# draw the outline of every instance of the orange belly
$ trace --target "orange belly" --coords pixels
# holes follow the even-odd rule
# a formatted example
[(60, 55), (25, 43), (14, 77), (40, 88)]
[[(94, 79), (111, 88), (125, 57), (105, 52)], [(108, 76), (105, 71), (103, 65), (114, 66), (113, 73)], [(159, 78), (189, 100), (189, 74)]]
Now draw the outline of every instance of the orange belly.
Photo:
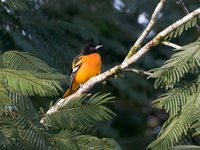
[(82, 56), (82, 62), (85, 62), (81, 64), (81, 66), (77, 72), (75, 76), (75, 82), (78, 84), (82, 84), (84, 83), (89, 79), (94, 76), (98, 75), (101, 71), (101, 58), (99, 54), (96, 53), (92, 54), (86, 56)]

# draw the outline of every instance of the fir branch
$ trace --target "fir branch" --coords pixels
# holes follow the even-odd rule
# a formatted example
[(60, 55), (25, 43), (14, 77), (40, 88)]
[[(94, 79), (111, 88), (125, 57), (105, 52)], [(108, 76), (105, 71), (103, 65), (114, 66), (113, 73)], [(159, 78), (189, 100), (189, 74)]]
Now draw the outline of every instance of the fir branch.
[(196, 93), (189, 97), (188, 98), (189, 100), (184, 106), (181, 110), (180, 115), (176, 115), (175, 117), (170, 117), (165, 123), (162, 127), (157, 139), (150, 144), (147, 148), (147, 149), (158, 150), (163, 150), (171, 148), (175, 145), (179, 143), (184, 137), (184, 136), (188, 134), (189, 130), (193, 123), (198, 121), (200, 116), (200, 112), (199, 107), (200, 106), (198, 101), (200, 96), (200, 93)]
[(29, 97), (22, 94), (22, 93), (10, 91), (9, 93), (9, 97), (10, 97), (12, 103), (11, 104), (16, 107), (18, 112), (23, 116), (26, 118), (27, 118), (33, 121), (37, 121), (38, 123), (39, 119), (37, 112), (34, 107)]
[(166, 89), (170, 89), (171, 88), (183, 78), (187, 74), (192, 71), (196, 73), (198, 69), (196, 68), (200, 66), (200, 59), (199, 55), (200, 53), (199, 48), (200, 50), (199, 41), (197, 41), (192, 43), (191, 43), (175, 51), (178, 51), (173, 55), (172, 55), (170, 59), (166, 61), (164, 65), (162, 67), (153, 69), (153, 72), (150, 78), (156, 78), (156, 80), (154, 84), (155, 88), (161, 87)]
[[(59, 101), (52, 107), (47, 111), (47, 114), (50, 114), (59, 110), (59, 108), (63, 106), (74, 98), (79, 97), (85, 93), (90, 89), (96, 84), (105, 80), (114, 75), (120, 71), (122, 71), (129, 66), (134, 63), (141, 57), (146, 53), (153, 47), (154, 47), (160, 43), (162, 42), (163, 38), (181, 26), (200, 14), (200, 8), (195, 10), (181, 19), (172, 24), (159, 33), (150, 41), (146, 44), (135, 54), (129, 58), (124, 60), (122, 63), (97, 76), (90, 79), (85, 83), (83, 84), (79, 90), (75, 93), (64, 99), (62, 99)], [(42, 117), (41, 122), (44, 122), (44, 118), (43, 119)]]
[(0, 64), (2, 64), (5, 68), (9, 69), (24, 70), (32, 72), (52, 72), (53, 70), (53, 68), (49, 67), (47, 63), (40, 59), (36, 57), (32, 54), (27, 52), (21, 52), (14, 50), (10, 50), (0, 55)]
[(82, 134), (76, 131), (64, 130), (59, 133), (55, 135), (54, 136), (52, 140), (53, 143), (55, 143), (53, 147), (55, 149), (64, 150), (68, 149), (73, 150), (81, 149), (84, 150), (88, 150), (92, 149), (97, 150), (106, 150), (104, 149), (113, 150), (121, 150), (120, 146), (113, 140), (107, 138), (99, 139), (96, 137), (89, 135), (80, 135)]
[[(8, 92), (2, 84), (0, 84), (0, 96), (1, 94), (0, 103), (2, 107), (3, 105), (4, 104), (11, 102), (10, 101), (10, 99), (8, 95)], [(0, 108), (1, 110), (1, 107)]]
[[(29, 96), (37, 95), (42, 96), (52, 96), (59, 95), (59, 91), (62, 90), (62, 89), (56, 81), (48, 79), (48, 80), (38, 78), (42, 75), (44, 76), (46, 74), (42, 73), (37, 73), (38, 75), (38, 77), (33, 76), (34, 75), (27, 71), (26, 71), (10, 69), (0, 69), (0, 80), (1, 82), (5, 82), (7, 87), (11, 90), (17, 91)], [(34, 73), (35, 75), (37, 74), (35, 73)], [(54, 74), (55, 76), (57, 75), (55, 74)]]
[(186, 84), (179, 88), (175, 88), (171, 90), (170, 90), (166, 93), (162, 94), (157, 100), (153, 101), (153, 103), (156, 108), (163, 109), (167, 112), (168, 112), (170, 117), (175, 117), (187, 102), (188, 101), (189, 101), (188, 97), (196, 93), (197, 91), (197, 85), (194, 83), (190, 83), (192, 84)]
[(5, 7), (12, 10), (19, 11), (23, 11), (28, 10), (28, 6), (30, 2), (31, 1), (23, 0), (14, 0), (16, 1), (10, 0), (6, 0), (4, 1), (0, 1), (0, 7), (3, 9), (5, 9)]
[(45, 136), (44, 137), (43, 129), (39, 126), (35, 125), (35, 123), (30, 120), (19, 114), (17, 114), (17, 118), (14, 119), (14, 125), (17, 126), (18, 132), (19, 132), (20, 142), (24, 143), (27, 142), (27, 144), (34, 146), (36, 149), (41, 150), (47, 150), (48, 148), (47, 144), (47, 140)]
[(86, 96), (86, 95), (82, 97), (74, 99), (68, 103), (58, 111), (51, 114), (46, 114), (45, 117), (45, 125), (49, 126), (53, 126), (55, 127), (64, 129), (68, 128), (73, 128), (77, 126), (89, 127), (94, 124), (101, 121), (106, 121), (111, 119), (116, 115), (110, 109), (106, 108), (103, 104), (110, 103), (113, 98), (109, 95), (111, 94), (103, 94), (97, 93), (90, 97)]

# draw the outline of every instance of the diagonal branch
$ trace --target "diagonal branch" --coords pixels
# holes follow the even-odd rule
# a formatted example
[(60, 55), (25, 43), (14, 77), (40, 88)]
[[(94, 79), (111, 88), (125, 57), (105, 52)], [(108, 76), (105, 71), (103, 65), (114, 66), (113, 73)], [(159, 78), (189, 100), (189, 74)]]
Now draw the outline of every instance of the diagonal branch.
[(160, 43), (162, 43), (162, 44), (176, 49), (180, 49), (182, 47), (174, 43), (168, 41), (164, 41)]
[(133, 68), (127, 68), (122, 71), (130, 72), (134, 72), (138, 74), (149, 76), (153, 74), (147, 71), (141, 70), (140, 70)]
[(131, 48), (126, 57), (125, 60), (129, 58), (136, 53), (136, 52), (141, 46), (141, 44), (143, 41), (148, 35), (152, 29), (156, 22), (159, 14), (164, 5), (164, 4), (166, 0), (160, 0), (160, 1), (156, 7), (152, 15), (148, 25), (147, 26), (141, 35), (134, 44)]
[[(183, 10), (185, 14), (189, 14), (189, 11), (186, 7), (183, 1), (181, 0), (176, 0), (177, 4), (181, 5), (180, 6)], [(197, 23), (195, 26), (197, 31), (198, 31), (199, 35), (200, 33), (200, 27)]]
[[(120, 64), (101, 74), (97, 76), (93, 77), (86, 82), (81, 87), (77, 92), (64, 99), (59, 100), (55, 105), (48, 110), (46, 114), (50, 114), (57, 111), (58, 110), (64, 106), (65, 106), (65, 104), (74, 99), (81, 96), (82, 95), (88, 91), (96, 84), (105, 80), (123, 70), (128, 67), (132, 64), (134, 63), (147, 52), (153, 47), (154, 47), (162, 42), (163, 38), (179, 27), (198, 15), (200, 15), (200, 8), (199, 8), (187, 15), (181, 19), (172, 24), (159, 33), (150, 41), (146, 44), (135, 54), (129, 58), (125, 60)], [(41, 119), (41, 123), (45, 122), (45, 116)]]

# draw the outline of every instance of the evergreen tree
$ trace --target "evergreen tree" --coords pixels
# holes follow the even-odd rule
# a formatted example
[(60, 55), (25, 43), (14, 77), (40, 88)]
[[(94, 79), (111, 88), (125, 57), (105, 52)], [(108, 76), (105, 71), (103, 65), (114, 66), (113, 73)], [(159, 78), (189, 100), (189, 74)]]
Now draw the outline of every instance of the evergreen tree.
[[(151, 5), (144, 5), (144, 1), (115, 0), (111, 1), (92, 1), (88, 0), (84, 1), (79, 0), (75, 1), (19, 0), (2, 0), (0, 3), (0, 46), (1, 50), (0, 59), (0, 121), (0, 148), (8, 150), (17, 149), (76, 149), (121, 149), (118, 142), (126, 149), (138, 149), (145, 146), (147, 140), (145, 133), (147, 129), (145, 125), (147, 116), (141, 108), (148, 109), (147, 111), (154, 112), (147, 103), (147, 100), (155, 94), (155, 92), (150, 82), (141, 76), (136, 74), (124, 73), (124, 77), (118, 76), (117, 80), (113, 79), (109, 80), (106, 88), (120, 99), (115, 106), (118, 116), (122, 115), (121, 120), (118, 118), (114, 120), (114, 128), (110, 126), (103, 126), (103, 135), (96, 134), (96, 128), (99, 132), (99, 123), (111, 121), (116, 114), (110, 108), (114, 98), (109, 94), (98, 93), (90, 95), (84, 95), (67, 103), (56, 112), (49, 114), (45, 114), (43, 109), (38, 113), (38, 108), (35, 108), (35, 99), (40, 103), (53, 98), (54, 100), (63, 93), (63, 84), (66, 84), (68, 77), (58, 72), (69, 72), (72, 59), (79, 51), (82, 46), (89, 41), (102, 44), (106, 47), (103, 53), (104, 69), (107, 69), (122, 60), (127, 53), (127, 49), (137, 38), (145, 24), (138, 24), (138, 18), (142, 15), (148, 18), (146, 12), (151, 12), (157, 2), (152, 0)], [(155, 88), (164, 88), (166, 92), (153, 102), (155, 108), (163, 109), (169, 114), (169, 118), (164, 124), (157, 139), (148, 146), (149, 149), (199, 149), (198, 137), (200, 132), (199, 119), (199, 71), (200, 57), (199, 59), (200, 40), (193, 42), (194, 38), (199, 36), (196, 31), (190, 30), (183, 36), (190, 37), (189, 42), (186, 37), (181, 41), (185, 46), (176, 50), (172, 56), (162, 67), (152, 70), (151, 78), (155, 78)], [(171, 53), (156, 49), (155, 56), (149, 53), (142, 61), (138, 62), (137, 67), (148, 69), (160, 65), (165, 57), (169, 57)], [(180, 12), (176, 7), (174, 10), (174, 3), (170, 2), (165, 6), (170, 9), (172, 16), (168, 15), (169, 9), (165, 9), (161, 15), (165, 17), (147, 38), (148, 41), (155, 34), (165, 27), (176, 18), (180, 18)], [(169, 34), (160, 40), (170, 40), (173, 38), (177, 39), (182, 33), (198, 24), (199, 16), (197, 16)], [(199, 2), (186, 2), (190, 8), (195, 9)], [(103, 138), (111, 135), (118, 141), (116, 142), (110, 138)], [(46, 118), (43, 123), (40, 122), (41, 118)], [(103, 87), (98, 91), (106, 91)], [(57, 68), (57, 70), (52, 68), (48, 64)], [(133, 112), (127, 116), (127, 111)], [(186, 41), (191, 43), (186, 45)], [(40, 56), (39, 58), (32, 54)], [(49, 104), (50, 109), (53, 106)], [(114, 129), (119, 127), (118, 131)], [(158, 61), (154, 60), (159, 57)], [(12, 49), (22, 50), (17, 51)]]

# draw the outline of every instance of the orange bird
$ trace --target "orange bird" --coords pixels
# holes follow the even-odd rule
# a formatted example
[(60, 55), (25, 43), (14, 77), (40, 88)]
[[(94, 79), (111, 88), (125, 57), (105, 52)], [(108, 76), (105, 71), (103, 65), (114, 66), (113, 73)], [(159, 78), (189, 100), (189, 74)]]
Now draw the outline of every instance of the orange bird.
[(79, 55), (74, 58), (72, 65), (72, 73), (70, 77), (70, 82), (68, 90), (67, 90), (63, 96), (63, 98), (65, 98), (70, 95), (77, 91), (80, 85), (84, 83), (89, 79), (94, 76), (98, 75), (101, 71), (101, 67), (102, 63), (101, 61), (101, 57), (98, 52), (99, 48), (103, 47), (102, 46), (102, 45), (95, 46), (97, 45), (90, 43), (84, 47)]

